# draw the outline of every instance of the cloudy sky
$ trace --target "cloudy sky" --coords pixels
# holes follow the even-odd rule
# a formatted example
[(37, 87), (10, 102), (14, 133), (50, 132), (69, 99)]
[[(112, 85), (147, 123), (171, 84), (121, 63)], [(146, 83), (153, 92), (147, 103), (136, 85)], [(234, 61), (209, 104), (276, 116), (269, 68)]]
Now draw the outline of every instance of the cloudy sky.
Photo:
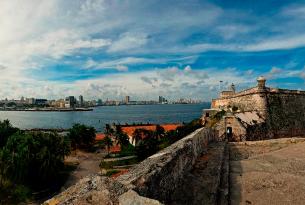
[(236, 83), (238, 90), (255, 85), (255, 78), (260, 75), (267, 76), (269, 86), (293, 89), (305, 89), (305, 1), (269, 0), (260, 1), (248, 0), (216, 0), (212, 1), (182, 0), (125, 0), (0, 0), (0, 98), (40, 97), (51, 98), (60, 98), (70, 95), (84, 95), (85, 99), (100, 98), (120, 99), (129, 94), (132, 99), (157, 99), (158, 95), (163, 95), (171, 100), (182, 97), (209, 100), (216, 95), (219, 89), (219, 80), (223, 81), (223, 87), (231, 83)]

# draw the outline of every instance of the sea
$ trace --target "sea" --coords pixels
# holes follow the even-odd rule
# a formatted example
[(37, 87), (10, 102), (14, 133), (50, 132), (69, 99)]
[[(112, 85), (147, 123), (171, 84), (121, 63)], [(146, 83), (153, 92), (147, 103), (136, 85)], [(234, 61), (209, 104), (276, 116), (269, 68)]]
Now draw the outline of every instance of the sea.
[(95, 127), (96, 131), (102, 131), (106, 124), (110, 124), (114, 123), (118, 124), (149, 123), (154, 123), (158, 124), (169, 123), (178, 123), (189, 122), (194, 119), (201, 118), (202, 110), (210, 107), (209, 103), (204, 103), (200, 104), (181, 104), (135, 105), (107, 106), (102, 106), (96, 107), (91, 111), (54, 112), (41, 112), (37, 111), (33, 112), (25, 111), (0, 111), (0, 120), (8, 119), (16, 127), (23, 129), (33, 129), (37, 128), (50, 129), (67, 129), (71, 127), (76, 123), (80, 123)]

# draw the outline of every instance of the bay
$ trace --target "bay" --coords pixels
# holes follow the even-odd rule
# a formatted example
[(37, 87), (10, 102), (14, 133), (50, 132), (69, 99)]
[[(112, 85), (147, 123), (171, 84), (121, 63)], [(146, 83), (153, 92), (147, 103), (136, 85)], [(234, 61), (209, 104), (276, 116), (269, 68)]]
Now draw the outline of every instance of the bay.
[(202, 109), (209, 108), (209, 103), (205, 103), (201, 104), (176, 104), (154, 105), (133, 105), (111, 106), (107, 106), (95, 107), (93, 111), (79, 112), (39, 112), (17, 111), (0, 111), (0, 120), (9, 119), (14, 126), (23, 129), (30, 129), (39, 128), (50, 129), (61, 128), (65, 129), (70, 128), (73, 124), (78, 123), (89, 125), (94, 127), (99, 131), (103, 130), (106, 123), (118, 123), (122, 124), (129, 123), (127, 124), (138, 123), (155, 123), (159, 124), (166, 123), (177, 123), (188, 122), (196, 118), (201, 117)]

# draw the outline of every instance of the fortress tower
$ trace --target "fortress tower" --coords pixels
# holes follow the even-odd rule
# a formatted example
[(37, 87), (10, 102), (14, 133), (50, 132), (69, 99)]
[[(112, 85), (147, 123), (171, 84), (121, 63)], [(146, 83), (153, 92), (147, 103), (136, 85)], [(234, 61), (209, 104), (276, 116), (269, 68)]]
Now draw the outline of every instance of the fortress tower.
[(222, 91), (219, 98), (212, 100), (211, 108), (204, 111), (203, 119), (206, 121), (207, 116), (211, 117), (216, 113), (224, 110), (226, 113), (223, 119), (225, 120), (220, 128), (220, 134), (225, 133), (228, 126), (227, 123), (231, 123), (230, 131), (231, 130), (239, 135), (247, 135), (249, 139), (256, 139), (278, 137), (305, 136), (305, 91), (273, 88), (266, 86), (266, 79), (262, 76), (257, 78), (257, 86), (237, 92), (233, 83), (228, 91)]

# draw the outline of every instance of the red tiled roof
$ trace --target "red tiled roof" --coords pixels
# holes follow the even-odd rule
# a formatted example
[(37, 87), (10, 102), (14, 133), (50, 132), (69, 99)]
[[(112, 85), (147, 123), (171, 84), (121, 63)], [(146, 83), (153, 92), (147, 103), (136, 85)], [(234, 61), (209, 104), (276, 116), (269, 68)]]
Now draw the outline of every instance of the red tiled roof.
[[(127, 135), (132, 136), (135, 130), (138, 129), (142, 129), (154, 131), (156, 130), (156, 125), (137, 125), (135, 126), (123, 126), (121, 127), (123, 132), (125, 132)], [(164, 129), (166, 131), (174, 130), (178, 127), (182, 125), (180, 124), (165, 124), (161, 125)]]
[(96, 133), (95, 141), (96, 139), (96, 141), (100, 141), (104, 139), (105, 138), (105, 134), (103, 133)]
[(112, 145), (114, 146), (110, 147), (110, 153), (119, 153), (121, 151), (121, 147), (118, 145)]

